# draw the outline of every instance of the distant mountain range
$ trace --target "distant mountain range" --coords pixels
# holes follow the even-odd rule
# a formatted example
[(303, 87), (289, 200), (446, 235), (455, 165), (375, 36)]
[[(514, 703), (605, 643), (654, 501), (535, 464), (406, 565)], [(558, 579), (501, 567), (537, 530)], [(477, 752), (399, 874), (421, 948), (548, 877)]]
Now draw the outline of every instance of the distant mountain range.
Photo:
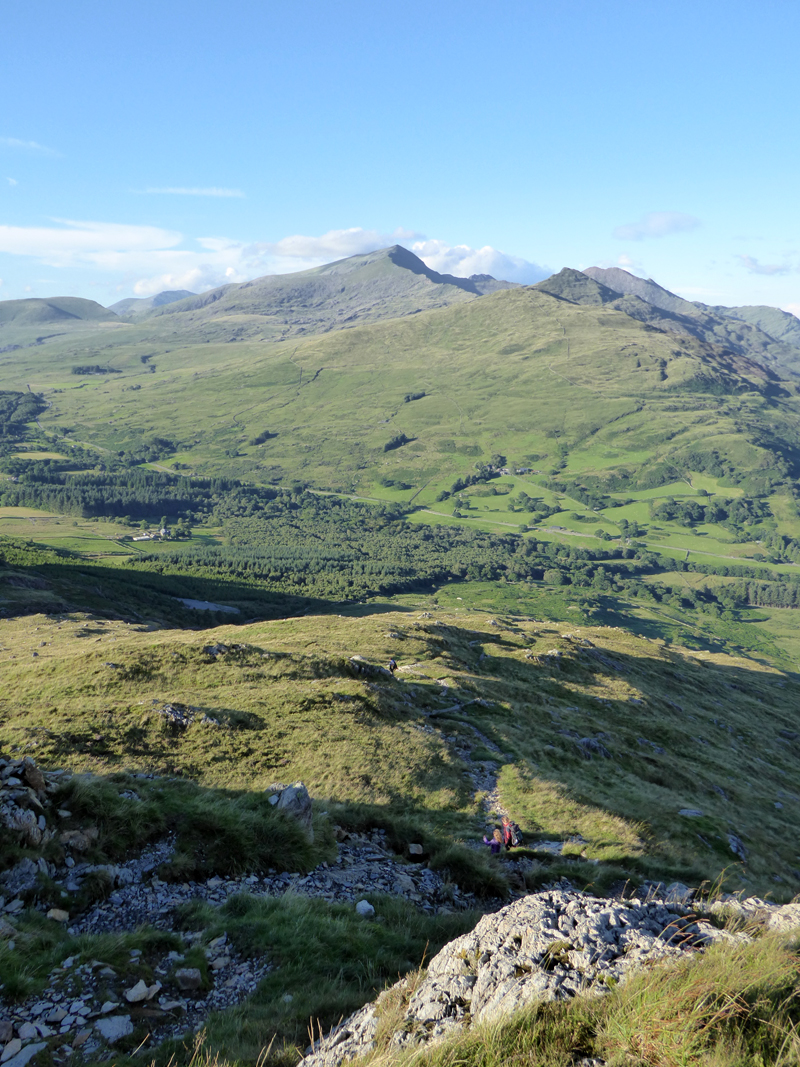
[[(243, 283), (226, 285), (198, 295), (185, 290), (169, 290), (145, 299), (127, 298), (105, 309), (93, 301), (70, 297), (0, 302), (0, 349), (5, 338), (18, 346), (40, 340), (31, 334), (45, 324), (66, 329), (116, 323), (147, 330), (140, 339), (156, 344), (179, 338), (182, 344), (252, 341), (269, 342), (307, 337), (472, 301), (496, 291), (521, 287), (483, 274), (463, 279), (431, 270), (417, 255), (397, 245), (300, 272), (284, 275), (270, 275)], [(800, 376), (800, 319), (780, 309), (762, 306), (721, 307), (685, 300), (649, 279), (641, 279), (619, 268), (589, 267), (583, 272), (567, 268), (531, 288), (578, 305), (609, 306), (648, 326), (710, 344), (722, 353), (752, 359), (779, 375)]]

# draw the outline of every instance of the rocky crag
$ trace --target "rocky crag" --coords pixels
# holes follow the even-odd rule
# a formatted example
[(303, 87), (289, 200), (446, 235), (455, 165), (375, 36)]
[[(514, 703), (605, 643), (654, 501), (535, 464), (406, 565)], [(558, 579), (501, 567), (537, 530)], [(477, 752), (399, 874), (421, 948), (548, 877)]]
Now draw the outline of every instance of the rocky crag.
[(496, 1022), (535, 1002), (604, 993), (647, 963), (677, 959), (720, 940), (735, 942), (752, 937), (743, 930), (735, 933), (714, 924), (715, 913), (734, 913), (778, 931), (800, 927), (800, 903), (776, 907), (754, 898), (744, 901), (728, 900), (689, 909), (687, 887), (675, 886), (670, 893), (648, 900), (610, 900), (567, 889), (546, 890), (520, 899), (496, 913), (484, 916), (473, 931), (453, 941), (433, 958), (426, 972), (406, 977), (338, 1026), (306, 1053), (300, 1067), (335, 1067), (374, 1051), (380, 1022), (393, 1017), (394, 1024), (382, 1039), (395, 1049), (436, 1042), (475, 1024)]

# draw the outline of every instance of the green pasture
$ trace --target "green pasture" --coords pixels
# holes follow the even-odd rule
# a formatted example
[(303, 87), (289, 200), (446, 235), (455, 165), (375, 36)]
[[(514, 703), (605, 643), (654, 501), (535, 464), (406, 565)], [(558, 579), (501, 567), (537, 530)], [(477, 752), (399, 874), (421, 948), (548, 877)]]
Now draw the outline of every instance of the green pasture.
[(51, 514), (34, 509), (18, 507), (0, 507), (0, 535), (30, 539), (48, 546), (94, 555), (130, 555), (133, 546), (124, 547), (117, 540), (125, 534), (138, 534), (141, 530), (103, 521), (91, 521), (60, 515)]
[(65, 457), (62, 453), (44, 450), (40, 451), (19, 451), (12, 454), (14, 458), (35, 460), (56, 459), (64, 459)]

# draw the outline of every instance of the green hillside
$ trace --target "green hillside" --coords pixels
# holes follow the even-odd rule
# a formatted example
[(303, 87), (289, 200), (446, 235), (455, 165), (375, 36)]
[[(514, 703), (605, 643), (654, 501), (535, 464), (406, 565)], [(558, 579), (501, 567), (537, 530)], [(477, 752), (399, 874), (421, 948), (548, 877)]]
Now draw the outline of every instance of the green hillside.
[(533, 289), (501, 291), (463, 305), (331, 334), (295, 344), (180, 345), (158, 352), (136, 343), (85, 350), (81, 361), (101, 360), (117, 373), (103, 377), (65, 376), (67, 355), (56, 345), (18, 352), (14, 368), (2, 368), (8, 387), (22, 378), (51, 403), (41, 422), (45, 429), (116, 452), (153, 437), (168, 438), (175, 458), (198, 473), (226, 473), (266, 481), (300, 476), (319, 488), (364, 491), (386, 477), (410, 486), (403, 500), (430, 502), (457, 477), (502, 453), (514, 467), (560, 472), (573, 481), (583, 470), (613, 487), (612, 474), (643, 488), (644, 471), (678, 461), (697, 450), (715, 453), (742, 472), (769, 472), (790, 461), (797, 439), (796, 392), (758, 364), (694, 340), (655, 331), (610, 307), (577, 305)]
[[(798, 694), (797, 679), (742, 659), (690, 652), (608, 628), (569, 626), (462, 610), (431, 613), (375, 611), (215, 628), (201, 634), (184, 630), (148, 631), (116, 621), (65, 613), (5, 622), (2, 658), (5, 682), (0, 746), (13, 752), (30, 751), (46, 764), (107, 774), (122, 770), (180, 774), (205, 786), (261, 791), (275, 779), (303, 781), (324, 806), (341, 805), (341, 819), (371, 819), (374, 826), (415, 819), (419, 833), (470, 842), (482, 835), (485, 815), (471, 776), (479, 762), (498, 785), (500, 800), (522, 827), (531, 851), (542, 841), (563, 841), (563, 856), (540, 855), (540, 881), (565, 873), (603, 889), (621, 878), (679, 879), (693, 884), (725, 874), (729, 887), (784, 894), (798, 884), (796, 850), (790, 831), (799, 814), (793, 790)], [(215, 729), (200, 721), (186, 731), (169, 731), (156, 709), (167, 702), (188, 706), (224, 727)], [(731, 833), (745, 843), (746, 863), (731, 849)], [(401, 667), (394, 679), (381, 669), (392, 655)], [(351, 656), (362, 656), (367, 674), (352, 665)], [(218, 645), (230, 653), (208, 654)]]
[(719, 313), (754, 325), (774, 338), (800, 348), (800, 321), (797, 316), (777, 308), (760, 305), (761, 306), (718, 307), (711, 309)]

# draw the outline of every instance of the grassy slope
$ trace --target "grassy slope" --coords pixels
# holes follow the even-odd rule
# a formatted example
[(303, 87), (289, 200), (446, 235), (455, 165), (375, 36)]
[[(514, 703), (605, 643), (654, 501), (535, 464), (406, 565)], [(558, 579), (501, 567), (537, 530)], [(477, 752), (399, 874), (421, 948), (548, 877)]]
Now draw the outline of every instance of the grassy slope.
[[(727, 867), (731, 884), (766, 893), (798, 884), (791, 828), (797, 821), (796, 750), (778, 731), (797, 729), (797, 681), (770, 668), (721, 655), (693, 654), (610, 628), (585, 628), (570, 638), (567, 628), (461, 612), (429, 620), (410, 613), (365, 615), (360, 618), (309, 617), (195, 634), (183, 631), (137, 632), (122, 623), (97, 624), (81, 617), (36, 617), (4, 623), (3, 669), (6, 680), (0, 734), (3, 746), (29, 750), (45, 763), (106, 772), (143, 768), (186, 775), (205, 785), (259, 789), (275, 780), (305, 780), (314, 796), (349, 805), (349, 818), (390, 821), (404, 814), (432, 833), (473, 840), (483, 825), (458, 747), (483, 749), (476, 728), (500, 748), (500, 793), (531, 839), (581, 835), (586, 841), (566, 848), (578, 857), (567, 871), (580, 881), (605, 885), (621, 876), (716, 878)], [(198, 723), (177, 736), (166, 729), (153, 704), (180, 700), (221, 721), (221, 728)], [(345, 661), (355, 653), (381, 664), (393, 653), (404, 669), (396, 680), (354, 677)], [(745, 877), (726, 842), (730, 831), (740, 835), (750, 853)], [(247, 643), (246, 650), (214, 660), (201, 649), (218, 641)], [(583, 759), (576, 740), (598, 738), (611, 756)], [(703, 817), (678, 816), (681, 807), (703, 810)], [(458, 713), (445, 709), (475, 699)]]

